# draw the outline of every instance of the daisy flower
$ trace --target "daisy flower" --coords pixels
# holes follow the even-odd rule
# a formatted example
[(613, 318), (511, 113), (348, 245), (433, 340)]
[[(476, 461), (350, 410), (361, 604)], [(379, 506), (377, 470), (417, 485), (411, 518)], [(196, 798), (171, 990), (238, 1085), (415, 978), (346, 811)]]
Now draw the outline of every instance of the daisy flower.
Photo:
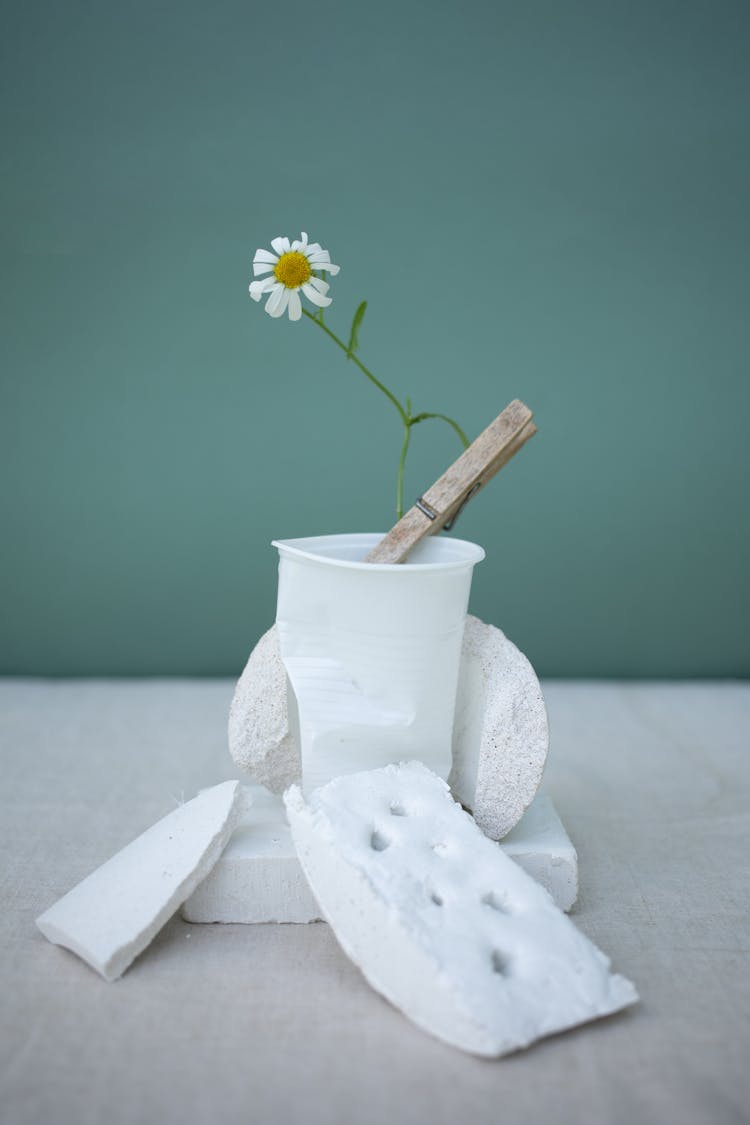
[(280, 317), (288, 310), (289, 320), (298, 321), (302, 315), (301, 291), (316, 307), (325, 308), (331, 304), (331, 299), (326, 295), (330, 286), (316, 273), (324, 271), (333, 275), (337, 274), (340, 267), (331, 263), (329, 253), (317, 243), (309, 243), (307, 233), (301, 232), (301, 239), (290, 242), (288, 238), (280, 236), (273, 239), (271, 243), (274, 253), (263, 248), (256, 250), (253, 262), (253, 275), (264, 280), (254, 280), (249, 287), (250, 296), (256, 301), (269, 294), (264, 310), (273, 317)]

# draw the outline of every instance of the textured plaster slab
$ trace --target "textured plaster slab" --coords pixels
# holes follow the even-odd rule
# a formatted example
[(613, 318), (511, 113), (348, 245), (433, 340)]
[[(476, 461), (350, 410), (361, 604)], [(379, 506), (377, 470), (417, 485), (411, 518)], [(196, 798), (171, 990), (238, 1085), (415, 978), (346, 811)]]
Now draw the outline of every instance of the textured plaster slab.
[[(304, 923), (321, 920), (321, 911), (310, 889), (298, 859), (281, 799), (258, 786), (247, 786), (243, 815), (232, 838), (211, 872), (183, 905), (182, 914), (186, 921), (197, 923), (263, 923), (267, 922)], [(540, 792), (515, 829), (498, 846), (545, 888), (561, 910), (569, 910), (577, 898), (578, 869), (576, 852), (549, 798)]]
[[(468, 616), (465, 628), (452, 743), (452, 768), (449, 780), (454, 796), (472, 811), (483, 832), (499, 840), (517, 824), (538, 789), (546, 760), (549, 738), (546, 710), (539, 682), (528, 659), (495, 627)], [(255, 781), (278, 793), (300, 778), (301, 769), (295, 700), (281, 658), (276, 627), (272, 627), (257, 644), (236, 687), (229, 718), (229, 748), (235, 763)], [(352, 767), (344, 758), (341, 763), (342, 774)]]
[(372, 985), (422, 1029), (465, 1051), (495, 1057), (525, 1047), (539, 1038), (614, 1012), (638, 1000), (634, 986), (624, 977), (611, 973), (608, 959), (554, 905), (546, 892), (477, 828), (476, 824), (451, 798), (446, 784), (419, 763), (408, 763), (335, 779), (305, 799), (297, 785), (284, 794), (292, 833), (303, 868), (325, 916), (342, 947)]
[(76, 886), (36, 920), (38, 928), (52, 942), (63, 946), (77, 954), (108, 981), (118, 979), (212, 868), (234, 830), (238, 813), (239, 782), (230, 780), (205, 791), (163, 818)]

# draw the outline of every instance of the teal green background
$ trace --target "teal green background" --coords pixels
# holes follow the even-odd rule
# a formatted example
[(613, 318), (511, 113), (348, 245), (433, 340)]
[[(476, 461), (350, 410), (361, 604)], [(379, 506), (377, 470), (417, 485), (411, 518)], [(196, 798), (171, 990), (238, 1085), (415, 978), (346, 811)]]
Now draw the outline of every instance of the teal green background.
[[(484, 544), (488, 559), (476, 570), (471, 609), (506, 630), (545, 676), (746, 676), (748, 672), (749, 469), (748, 290), (748, 7), (738, 3), (318, 3), (84, 3), (4, 5), (2, 43), (2, 368), (0, 434), (2, 465), (2, 672), (45, 675), (235, 674), (275, 612), (276, 561), (271, 538), (390, 527), (400, 432), (396, 414), (310, 322), (273, 321), (247, 295), (253, 249), (305, 228), (341, 265), (328, 322), (343, 334), (360, 299), (370, 300), (360, 342), (363, 360), (415, 408), (454, 414), (474, 437), (512, 397), (534, 408), (540, 434), (465, 511), (456, 533)], [(417, 496), (458, 452), (455, 436), (438, 422), (415, 430), (406, 495)]]

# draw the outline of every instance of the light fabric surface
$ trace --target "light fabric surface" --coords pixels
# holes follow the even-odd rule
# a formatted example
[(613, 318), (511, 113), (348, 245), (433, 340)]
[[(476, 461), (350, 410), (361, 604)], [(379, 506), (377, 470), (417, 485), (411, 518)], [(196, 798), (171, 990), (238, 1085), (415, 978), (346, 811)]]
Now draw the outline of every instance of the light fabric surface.
[(226, 719), (233, 686), (229, 681), (39, 682), (0, 681), (1, 855), (0, 1119), (4, 1125), (108, 1125), (248, 1122), (254, 1125), (464, 1125), (496, 1123), (721, 1125), (748, 1121), (750, 1102), (750, 1030), (749, 896), (750, 685), (742, 684), (647, 685), (552, 683), (545, 685), (553, 736), (545, 784), (580, 855), (580, 898), (572, 919), (638, 987), (643, 1002), (622, 1015), (544, 1041), (524, 1053), (490, 1062), (469, 1057), (425, 1036), (375, 994), (339, 950), (328, 926), (191, 926), (175, 917), (120, 981), (109, 986), (70, 953), (47, 943), (34, 926), (34, 918), (99, 864), (198, 788), (235, 776), (226, 747)]

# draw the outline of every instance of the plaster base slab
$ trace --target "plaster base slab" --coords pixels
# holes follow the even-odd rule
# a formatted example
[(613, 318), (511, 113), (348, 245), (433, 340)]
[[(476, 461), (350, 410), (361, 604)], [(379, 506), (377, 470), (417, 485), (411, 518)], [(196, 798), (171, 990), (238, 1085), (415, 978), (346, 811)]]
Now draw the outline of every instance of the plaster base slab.
[[(182, 906), (182, 917), (190, 923), (307, 923), (321, 920), (321, 913), (297, 858), (282, 799), (259, 786), (246, 786), (245, 811), (224, 852), (208, 876)], [(542, 791), (536, 797), (518, 824), (498, 846), (548, 891), (559, 908), (566, 911), (576, 902), (578, 888), (578, 865), (576, 852), (548, 796)]]
[(198, 887), (182, 907), (182, 916), (187, 922), (202, 923), (307, 923), (323, 919), (298, 860), (282, 799), (259, 785), (245, 786), (244, 812), (225, 850), (209, 876)]

